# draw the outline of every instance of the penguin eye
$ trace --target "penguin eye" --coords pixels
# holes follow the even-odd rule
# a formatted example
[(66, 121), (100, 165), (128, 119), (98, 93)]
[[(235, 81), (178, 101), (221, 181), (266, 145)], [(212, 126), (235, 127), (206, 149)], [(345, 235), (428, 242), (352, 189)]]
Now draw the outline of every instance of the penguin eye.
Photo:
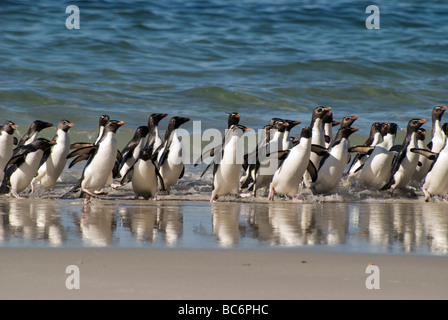
[(322, 112), (323, 108), (319, 108), (318, 111), (318, 112)]

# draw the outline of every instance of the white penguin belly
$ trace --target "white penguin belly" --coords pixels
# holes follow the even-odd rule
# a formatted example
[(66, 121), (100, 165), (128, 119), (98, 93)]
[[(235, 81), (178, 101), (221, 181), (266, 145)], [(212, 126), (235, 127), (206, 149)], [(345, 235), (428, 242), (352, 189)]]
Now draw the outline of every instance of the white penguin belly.
[(280, 168), (276, 172), (272, 180), (271, 186), (275, 191), (276, 193), (289, 195), (290, 196), (294, 196), (298, 191), (300, 183), (308, 165), (310, 156), (310, 146), (304, 150), (301, 150), (293, 148), (290, 154), (285, 160)]
[(423, 189), (429, 192), (430, 194), (443, 196), (447, 195), (448, 191), (448, 167), (446, 164), (448, 160), (448, 153), (445, 152), (440, 154), (437, 160), (432, 169), (427, 175), (424, 182)]
[(132, 187), (136, 195), (141, 196), (146, 198), (153, 197), (157, 190), (158, 186), (158, 182), (153, 163), (149, 160), (145, 161), (141, 160), (138, 160), (134, 167), (132, 175)]
[(342, 142), (331, 150), (329, 157), (325, 161), (323, 165), (318, 172), (318, 177), (314, 185), (315, 190), (320, 193), (330, 192), (337, 187), (342, 177), (345, 168), (347, 163), (347, 156), (348, 150), (346, 142)]
[[(160, 168), (160, 173), (163, 178), (164, 185), (166, 190), (169, 191), (173, 185), (175, 185), (183, 169), (183, 162), (182, 145), (180, 141), (176, 137), (177, 141), (173, 140), (170, 147), (169, 153), (167, 158), (163, 164)], [(159, 157), (163, 151), (161, 150)]]
[(37, 172), (39, 164), (43, 154), (42, 150), (38, 150), (29, 154), (25, 157), (25, 162), (20, 165), (12, 174), (10, 178), (11, 190), (14, 195), (19, 193), (29, 186), (32, 180)]
[(90, 191), (96, 190), (102, 187), (106, 184), (107, 180), (111, 174), (115, 163), (117, 151), (117, 144), (110, 139), (101, 142), (97, 153), (88, 166), (85, 168), (84, 175), (81, 187)]

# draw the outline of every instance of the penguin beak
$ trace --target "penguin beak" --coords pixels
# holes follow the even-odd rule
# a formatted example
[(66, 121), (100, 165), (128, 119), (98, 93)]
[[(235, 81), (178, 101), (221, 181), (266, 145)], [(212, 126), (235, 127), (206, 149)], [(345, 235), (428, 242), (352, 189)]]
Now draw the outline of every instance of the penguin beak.
[(420, 118), (419, 123), (423, 124), (426, 123), (426, 119), (421, 119)]
[(18, 126), (19, 125), (15, 124), (11, 126), (15, 131), (18, 127)]
[(69, 127), (74, 127), (74, 123), (71, 122), (67, 124)]
[(442, 108), (441, 106), (441, 110), (445, 111), (447, 108), (447, 106), (443, 106)]
[(52, 127), (53, 125), (54, 124), (48, 122), (46, 123), (47, 127)]
[(323, 110), (328, 111), (332, 110), (332, 107), (327, 107)]
[(356, 128), (351, 128), (352, 133), (353, 132), (356, 132), (360, 129)]
[(340, 121), (333, 121), (332, 124), (332, 126), (336, 126), (340, 124)]
[(120, 126), (124, 125), (126, 123), (123, 121), (119, 121), (116, 123)]
[(163, 118), (167, 116), (169, 114), (165, 113), (161, 113), (160, 116)]
[(355, 116), (352, 117), (352, 119), (357, 120), (359, 117), (355, 115)]
[(54, 140), (52, 140), (48, 143), (50, 143), (51, 146), (52, 144), (52, 146), (57, 144), (58, 143)]

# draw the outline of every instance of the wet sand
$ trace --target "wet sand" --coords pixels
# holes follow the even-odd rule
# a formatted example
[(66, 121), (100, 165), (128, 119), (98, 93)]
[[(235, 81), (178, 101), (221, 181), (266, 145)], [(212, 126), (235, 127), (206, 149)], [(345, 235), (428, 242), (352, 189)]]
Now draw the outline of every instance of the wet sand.
[[(156, 299), (243, 300), (274, 299), (448, 299), (448, 242), (447, 203), (437, 200), (425, 204), (420, 193), (414, 199), (401, 194), (392, 199), (385, 199), (382, 194), (344, 192), (324, 197), (314, 197), (305, 193), (302, 204), (280, 199), (271, 204), (265, 198), (249, 199), (224, 198), (215, 205), (208, 202), (210, 185), (207, 180), (193, 182), (188, 178), (179, 182), (178, 189), (169, 196), (161, 195), (159, 201), (132, 200), (133, 194), (129, 186), (115, 190), (86, 206), (77, 197), (59, 198), (70, 184), (62, 185), (56, 192), (26, 199), (2, 198), (0, 202), (2, 217), (1, 239), (4, 244), (18, 237), (18, 243), (0, 248), (0, 299)], [(80, 289), (66, 289), (66, 268), (71, 265), (79, 266)], [(380, 289), (366, 289), (366, 268), (370, 265), (378, 266)], [(132, 241), (121, 246), (117, 239), (121, 240), (129, 235)], [(187, 238), (193, 235), (199, 243), (185, 244)], [(166, 242), (159, 244), (153, 239), (158, 237)], [(352, 244), (356, 252), (345, 251)], [(41, 243), (35, 249), (30, 244)]]
[[(93, 249), (15, 249), (1, 248), (0, 253), (0, 299), (180, 299), (221, 300), (225, 299), (248, 300), (266, 299), (270, 300), (313, 299), (448, 299), (448, 275), (447, 271), (448, 257), (349, 254), (303, 250), (223, 250)], [(380, 273), (380, 289), (367, 289), (365, 284), (368, 276), (366, 269), (370, 263), (378, 266)], [(66, 279), (73, 274), (65, 272), (68, 265), (79, 266), (80, 289), (66, 289)]]

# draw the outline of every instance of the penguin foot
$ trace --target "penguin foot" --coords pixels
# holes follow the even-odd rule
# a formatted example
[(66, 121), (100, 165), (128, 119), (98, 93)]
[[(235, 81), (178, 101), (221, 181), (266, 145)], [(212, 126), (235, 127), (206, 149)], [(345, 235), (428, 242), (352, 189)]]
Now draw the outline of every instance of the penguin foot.
[(122, 186), (121, 184), (117, 183), (114, 183), (110, 184), (110, 187), (114, 189), (116, 189)]
[(423, 190), (425, 197), (425, 202), (429, 202), (430, 198), (431, 198), (431, 194), (425, 189), (423, 189)]
[(275, 192), (273, 188), (271, 188), (269, 192), (268, 199), (269, 201), (273, 201), (275, 196)]

